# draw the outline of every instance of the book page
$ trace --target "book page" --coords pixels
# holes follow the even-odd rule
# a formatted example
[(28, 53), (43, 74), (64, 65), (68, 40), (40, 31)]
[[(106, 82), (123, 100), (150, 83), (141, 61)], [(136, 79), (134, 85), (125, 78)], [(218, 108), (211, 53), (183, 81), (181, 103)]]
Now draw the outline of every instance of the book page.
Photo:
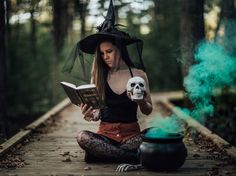
[(92, 88), (96, 88), (95, 84), (88, 84), (84, 85), (81, 85), (76, 88), (77, 89), (81, 89)]
[(63, 84), (69, 87), (76, 89), (76, 86), (74, 84), (67, 82), (61, 82), (61, 84)]

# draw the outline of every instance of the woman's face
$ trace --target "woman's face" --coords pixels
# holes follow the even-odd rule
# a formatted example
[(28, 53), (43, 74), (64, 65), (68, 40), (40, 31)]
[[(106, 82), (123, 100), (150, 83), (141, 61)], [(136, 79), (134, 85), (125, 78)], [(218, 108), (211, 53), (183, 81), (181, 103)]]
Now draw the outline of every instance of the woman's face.
[(119, 63), (120, 57), (120, 53), (117, 47), (110, 42), (106, 41), (100, 44), (100, 49), (101, 55), (104, 61), (108, 66), (110, 68), (117, 68)]

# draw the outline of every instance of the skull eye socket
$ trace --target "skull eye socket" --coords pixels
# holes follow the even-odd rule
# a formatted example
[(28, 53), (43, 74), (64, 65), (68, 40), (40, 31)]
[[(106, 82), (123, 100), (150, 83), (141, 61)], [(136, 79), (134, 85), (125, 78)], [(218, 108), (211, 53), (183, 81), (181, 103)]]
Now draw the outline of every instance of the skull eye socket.
[(139, 84), (140, 87), (144, 87), (144, 84), (140, 83)]
[(131, 83), (131, 87), (134, 87), (135, 85), (135, 83)]

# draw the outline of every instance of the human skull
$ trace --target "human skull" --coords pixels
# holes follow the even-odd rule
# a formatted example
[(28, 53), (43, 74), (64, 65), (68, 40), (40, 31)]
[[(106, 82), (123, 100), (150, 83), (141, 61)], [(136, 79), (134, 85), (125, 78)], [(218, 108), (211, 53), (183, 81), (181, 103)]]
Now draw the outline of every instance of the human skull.
[(131, 99), (134, 100), (142, 100), (143, 98), (144, 92), (146, 89), (145, 83), (144, 79), (138, 76), (137, 76), (130, 78), (127, 83), (127, 92), (131, 93)]

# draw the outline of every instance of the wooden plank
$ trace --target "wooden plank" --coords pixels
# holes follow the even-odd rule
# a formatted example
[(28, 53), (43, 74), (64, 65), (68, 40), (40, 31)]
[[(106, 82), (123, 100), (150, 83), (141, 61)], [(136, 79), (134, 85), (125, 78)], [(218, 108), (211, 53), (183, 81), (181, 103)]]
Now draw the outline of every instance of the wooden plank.
[(40, 118), (29, 125), (24, 129), (19, 132), (11, 138), (2, 144), (1, 143), (0, 152), (0, 156), (1, 156), (7, 152), (10, 148), (14, 146), (21, 141), (32, 132), (32, 130), (36, 129), (38, 127), (44, 122), (53, 116), (54, 116), (61, 111), (67, 106), (71, 103), (70, 102), (69, 99), (65, 99), (53, 108), (48, 112), (42, 116)]
[[(33, 141), (24, 146), (23, 147), (17, 156), (22, 157), (26, 164), (23, 168), (9, 169), (0, 169), (0, 175), (15, 175), (19, 176), (44, 175), (72, 175), (126, 175), (130, 176), (137, 175), (142, 175), (147, 176), (151, 175), (172, 176), (172, 175), (179, 176), (191, 175), (195, 176), (210, 175), (208, 172), (212, 169), (219, 168), (219, 175), (223, 175), (228, 172), (235, 169), (235, 167), (228, 166), (219, 166), (223, 163), (217, 160), (211, 160), (208, 153), (204, 150), (197, 148), (198, 147), (193, 141), (188, 138), (184, 139), (184, 141), (188, 150), (188, 155), (184, 164), (179, 170), (172, 172), (152, 172), (145, 169), (137, 171), (120, 173), (115, 171), (118, 164), (106, 164), (102, 163), (92, 164), (88, 164), (84, 162), (84, 152), (77, 143), (75, 137), (78, 130), (89, 129), (96, 131), (99, 123), (92, 123), (84, 121), (78, 107), (73, 106), (69, 106), (57, 115), (63, 117), (59, 119), (59, 127), (47, 134), (38, 134)], [(140, 125), (144, 128), (150, 118), (155, 117), (154, 116), (140, 118)], [(70, 156), (71, 162), (64, 162), (67, 156), (61, 156), (65, 152), (70, 152)]]
[[(105, 163), (99, 164), (88, 164), (84, 162), (78, 161), (67, 162), (57, 161), (56, 163), (50, 162), (48, 163), (42, 160), (40, 161), (30, 162), (26, 165), (28, 166), (23, 168), (17, 168), (18, 172), (22, 171), (25, 172), (41, 170), (41, 171), (48, 170), (56, 170), (60, 172), (63, 171), (77, 170), (82, 170), (86, 167), (90, 167), (92, 170), (101, 172), (99, 173), (101, 174), (102, 173), (101, 171), (107, 172), (111, 172), (115, 171), (115, 170), (119, 164), (103, 164)], [(187, 173), (195, 173), (192, 171), (201, 171), (199, 170), (205, 171), (209, 168), (215, 167), (215, 165), (213, 164), (208, 164), (210, 165), (204, 164), (200, 164), (196, 166), (195, 164), (189, 165), (185, 164), (187, 165), (183, 165), (179, 170), (178, 169), (175, 173), (179, 171)], [(147, 171), (147, 169), (145, 169), (143, 170)]]
[(28, 129), (34, 129), (38, 127), (47, 120), (52, 117), (55, 116), (66, 107), (71, 104), (69, 99), (67, 98), (61, 102), (45, 114), (32, 123), (25, 128)]
[(164, 92), (156, 93), (152, 93), (151, 96), (153, 102), (157, 102), (161, 100), (180, 100), (184, 98), (184, 92), (180, 90), (181, 91), (176, 91)]
[[(174, 172), (170, 173), (162, 172), (153, 172), (149, 171), (137, 172), (114, 172), (116, 171), (110, 172), (102, 172), (102, 174), (99, 172), (82, 170), (64, 171), (59, 172), (56, 170), (48, 171), (44, 171), (36, 170), (38, 171), (33, 171), (25, 173), (26, 172), (16, 172), (14, 173), (18, 176), (29, 176), (36, 175), (55, 176), (102, 176), (100, 175), (109, 176), (113, 175), (130, 176), (137, 176), (135, 175), (142, 176), (183, 176), (187, 175), (196, 176), (200, 176), (207, 175), (205, 171), (193, 173), (192, 174), (188, 172)], [(13, 176), (13, 174), (11, 175)]]
[(13, 146), (14, 146), (22, 140), (28, 135), (31, 133), (31, 130), (23, 130), (19, 132), (11, 138), (2, 144), (0, 146), (1, 146), (0, 151), (0, 156), (4, 154)]
[[(67, 165), (69, 167), (75, 167), (80, 168), (83, 166), (92, 166), (96, 167), (100, 164), (88, 164), (83, 161), (83, 158), (78, 158), (70, 157), (71, 161), (69, 162), (65, 162), (66, 158), (67, 157), (57, 157), (59, 158), (47, 159), (43, 158), (31, 159), (27, 158), (27, 168), (24, 169), (37, 168), (46, 168), (50, 169), (53, 168), (62, 167), (62, 169), (66, 169)], [(220, 162), (212, 162), (212, 160), (186, 160), (186, 161), (182, 167), (182, 169), (194, 168), (198, 168), (207, 169), (213, 167), (217, 167), (215, 166), (220, 165)], [(116, 164), (112, 164), (113, 168), (115, 168), (120, 164), (118, 163)], [(63, 168), (63, 165), (65, 165), (65, 168)], [(104, 164), (105, 163), (102, 163), (102, 167)]]

